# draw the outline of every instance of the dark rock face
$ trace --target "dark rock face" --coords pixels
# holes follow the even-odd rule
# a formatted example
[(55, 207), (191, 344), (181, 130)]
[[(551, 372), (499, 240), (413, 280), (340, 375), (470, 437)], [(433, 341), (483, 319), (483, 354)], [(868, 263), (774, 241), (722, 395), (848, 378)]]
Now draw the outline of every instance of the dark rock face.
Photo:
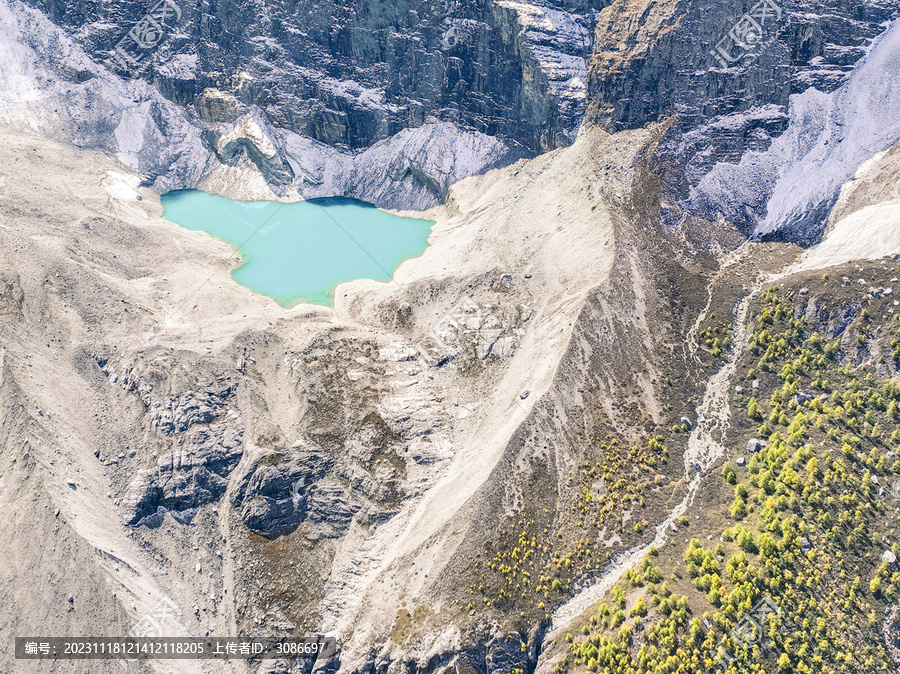
[[(191, 5), (174, 1), (179, 15), (172, 9), (161, 40), (150, 39), (153, 64), (140, 70), (139, 75), (154, 82), (162, 94), (206, 122), (233, 122), (234, 111), (206, 103), (202, 93), (210, 88), (233, 96), (238, 106), (257, 106), (274, 125), (332, 146), (358, 150), (435, 118), (520, 144), (533, 153), (567, 145), (584, 112), (585, 57), (589, 54), (596, 13), (606, 0), (546, 0), (530, 3), (483, 0), (473, 3), (434, 0), (326, 2), (303, 1), (284, 6), (236, 3)], [(145, 3), (130, 0), (114, 5), (53, 0), (37, 0), (31, 4), (48, 14), (56, 24), (78, 32), (80, 44), (97, 60), (112, 63), (108, 55), (149, 10)]]
[(355, 516), (362, 525), (388, 520), (397, 510), (389, 507), (398, 497), (395, 471), (376, 468), (370, 472), (341, 453), (334, 455), (304, 442), (291, 448), (257, 455), (238, 478), (232, 502), (249, 530), (271, 539), (290, 533), (303, 524), (303, 535), (310, 540), (337, 538), (344, 534)]
[[(589, 68), (589, 120), (611, 131), (639, 127), (666, 115), (677, 115), (677, 127), (684, 133), (722, 116), (767, 105), (788, 106), (788, 97), (812, 87), (828, 93), (842, 85), (871, 42), (884, 30), (883, 24), (899, 14), (895, 3), (842, 3), (834, 1), (816, 4), (799, 1), (769, 0), (765, 19), (757, 18), (762, 35), (754, 40), (748, 38), (746, 50), (734, 44), (727, 36), (749, 8), (740, 2), (709, 3), (692, 0), (665, 2), (648, 10), (637, 26), (624, 2), (616, 1), (602, 15)], [(758, 120), (748, 120), (743, 151), (760, 140), (750, 131), (759, 127)], [(735, 62), (723, 61), (729, 68), (721, 68), (719, 45)], [(627, 44), (617, 42), (623, 35), (632, 38)]]
[(167, 511), (179, 522), (189, 522), (200, 506), (219, 500), (227, 488), (230, 476), (243, 454), (244, 426), (240, 415), (230, 407), (237, 387), (227, 374), (201, 364), (199, 374), (208, 381), (201, 387), (193, 377), (182, 382), (179, 370), (169, 371), (139, 362), (135, 365), (116, 363), (105, 358), (98, 358), (97, 362), (112, 384), (138, 396), (147, 412), (150, 422), (160, 433), (159, 445), (167, 450), (159, 456), (153, 455), (155, 466), (138, 471), (129, 486), (124, 505), (126, 524), (158, 527)]
[[(466, 5), (458, 2), (357, 0), (348, 4), (303, 2), (290, 6), (187, 5), (176, 0), (159, 0), (146, 6), (134, 0), (115, 5), (67, 0), (28, 0), (57, 24), (51, 27), (41, 13), (15, 6), (20, 42), (35, 50), (32, 57), (68, 140), (114, 154), (160, 192), (194, 187), (211, 176), (206, 187), (243, 198), (258, 198), (260, 194), (231, 194), (258, 170), (275, 194), (308, 197), (348, 196), (389, 208), (425, 209), (442, 201), (453, 182), (571, 142), (583, 118), (612, 132), (666, 119), (670, 127), (651, 160), (665, 188), (661, 219), (674, 228), (689, 214), (712, 222), (723, 216), (747, 235), (810, 243), (818, 239), (838, 189), (857, 166), (898, 138), (853, 139), (862, 148), (817, 189), (793, 201), (780, 194), (779, 178), (801, 161), (800, 150), (756, 161), (793, 122), (802, 145), (818, 122), (820, 154), (829, 139), (852, 135), (835, 99), (898, 9), (889, 2), (814, 5), (800, 1), (759, 0), (750, 7), (735, 2), (713, 5), (692, 0), (665, 0), (640, 10), (622, 0), (484, 0)], [(112, 57), (115, 46), (146, 39), (139, 66)], [(833, 95), (833, 101), (806, 101), (802, 118), (791, 121), (791, 98), (812, 92)], [(147, 12), (166, 15), (158, 33), (141, 32)], [(140, 78), (136, 83), (114, 77), (109, 72)]]
[(346, 4), (303, 2), (290, 6), (188, 4), (180, 0), (112, 4), (63, 0), (15, 0), (9, 33), (30, 52), (19, 55), (54, 114), (46, 132), (65, 142), (115, 155), (158, 192), (198, 187), (240, 198), (268, 198), (267, 191), (254, 181), (257, 169), (275, 195), (305, 198), (345, 196), (393, 209), (425, 209), (442, 202), (454, 182), (572, 142), (586, 111), (587, 60), (599, 11), (609, 0), (482, 0), (469, 4), (457, 2), (361, 0)]
[[(764, 224), (780, 166), (777, 159), (746, 166), (730, 181), (727, 164), (735, 164), (752, 153), (762, 153), (789, 127), (789, 97), (812, 88), (827, 94), (848, 83), (851, 72), (884, 29), (884, 22), (899, 15), (895, 3), (812, 4), (798, 1), (765, 0), (751, 6), (733, 2), (718, 4), (674, 0), (650, 6), (639, 20), (626, 3), (617, 1), (601, 14), (589, 68), (589, 107), (586, 119), (610, 131), (633, 128), (668, 117), (671, 124), (653, 160), (662, 176), (670, 207), (663, 207), (662, 218), (671, 226), (677, 225), (685, 212), (713, 221), (722, 214), (749, 236), (762, 228), (776, 238), (807, 244), (817, 240), (836, 194), (836, 188), (807, 205), (803, 215)], [(741, 25), (749, 26), (748, 13), (757, 24), (743, 43), (734, 42)], [(700, 183), (718, 163), (722, 171), (705, 186)]]
[[(354, 520), (363, 526), (387, 521), (395, 514), (405, 493), (406, 466), (396, 452), (399, 440), (375, 411), (368, 411), (356, 388), (340, 387), (332, 378), (340, 378), (340, 372), (334, 370), (331, 355), (324, 361), (325, 352), (316, 347), (305, 355), (310, 363), (304, 367), (303, 390), (307, 396), (319, 395), (328, 400), (316, 399), (301, 424), (307, 437), (291, 446), (256, 451), (242, 464), (240, 474), (236, 474), (232, 503), (248, 529), (262, 536), (273, 539), (297, 530), (308, 540), (335, 539), (343, 535)], [(345, 395), (358, 401), (359, 410), (347, 412), (348, 404), (342, 401)]]
[(190, 520), (198, 507), (218, 500), (225, 492), (230, 474), (242, 456), (243, 429), (237, 415), (230, 415), (225, 420), (212, 426), (196, 428), (175, 439), (175, 451), (158, 458), (157, 467), (140, 471), (130, 485), (125, 507), (127, 523), (132, 525), (153, 524), (144, 518), (155, 515), (161, 506), (178, 519)]
[[(232, 502), (233, 506), (240, 511), (242, 520), (251, 531), (271, 539), (289, 533), (311, 515), (319, 482), (333, 462), (328, 454), (318, 449), (301, 447), (257, 457), (240, 478)], [(329, 520), (329, 513), (317, 513), (318, 519)], [(339, 535), (343, 528), (328, 533)]]

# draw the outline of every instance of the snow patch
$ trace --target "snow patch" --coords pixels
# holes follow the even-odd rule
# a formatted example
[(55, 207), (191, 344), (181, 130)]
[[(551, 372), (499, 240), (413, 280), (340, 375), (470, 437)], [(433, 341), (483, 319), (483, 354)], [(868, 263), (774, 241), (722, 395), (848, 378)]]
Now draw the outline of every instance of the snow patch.
[(821, 243), (809, 249), (802, 257), (801, 262), (788, 269), (786, 273), (818, 269), (845, 263), (851, 260), (868, 259), (878, 259), (887, 255), (900, 254), (900, 199), (894, 199), (861, 209), (844, 218), (835, 224)]
[(124, 164), (133, 169), (138, 169), (138, 154), (144, 146), (144, 134), (148, 115), (150, 108), (150, 101), (144, 101), (138, 105), (124, 110), (119, 123), (114, 132), (119, 148), (118, 158)]

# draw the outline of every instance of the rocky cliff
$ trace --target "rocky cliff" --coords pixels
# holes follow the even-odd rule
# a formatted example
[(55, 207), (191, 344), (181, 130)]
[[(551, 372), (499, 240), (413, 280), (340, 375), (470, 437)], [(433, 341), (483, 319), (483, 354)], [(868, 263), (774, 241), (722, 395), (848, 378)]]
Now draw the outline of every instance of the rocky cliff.
[[(116, 5), (49, 3), (3, 5), (12, 59), (4, 65), (12, 117), (41, 126), (43, 133), (113, 153), (159, 191), (198, 186), (239, 198), (295, 198), (343, 195), (398, 209), (422, 209), (444, 201), (453, 182), (571, 142), (584, 120), (608, 131), (635, 128), (666, 118), (673, 120), (656, 156), (668, 203), (661, 217), (675, 228), (683, 211), (710, 221), (724, 215), (748, 236), (776, 235), (807, 244), (817, 239), (839, 188), (860, 163), (896, 140), (893, 86), (885, 88), (852, 123), (866, 79), (892, 67), (893, 38), (887, 22), (899, 13), (894, 3), (817, 7), (766, 0), (748, 8), (732, 3), (709, 9), (689, 2), (652, 3), (639, 8), (627, 3), (532, 3), (500, 1), (473, 4), (301, 4), (285, 7), (183, 7), (169, 0), (148, 9), (134, 2)], [(800, 204), (787, 203), (776, 182), (824, 164), (844, 166), (826, 181), (809, 186)], [(831, 161), (835, 152), (848, 155), (840, 162)], [(156, 12), (156, 23), (141, 21)]]
[[(264, 179), (260, 189), (282, 196), (354, 196), (388, 207), (424, 208), (442, 200), (453, 181), (529, 155), (569, 144), (577, 132), (586, 108), (586, 63), (597, 13), (604, 3), (557, 3), (483, 2), (474, 4), (418, 2), (301, 3), (288, 6), (181, 6), (173, 0), (148, 8), (141, 3), (107, 4), (34, 3), (40, 14), (29, 13), (19, 2), (7, 6), (7, 36), (30, 49), (27, 61), (37, 60), (58, 84), (64, 110), (54, 122), (60, 137), (77, 139), (81, 145), (114, 150), (131, 169), (145, 173), (158, 190), (195, 186), (199, 180), (183, 174), (184, 154), (205, 152), (222, 167), (243, 167), (242, 182), (258, 172)], [(155, 141), (161, 135), (174, 151), (167, 157)], [(233, 181), (207, 183), (234, 190)], [(10, 78), (20, 65), (9, 63)], [(44, 94), (55, 87), (41, 82)], [(381, 176), (371, 169), (387, 165)], [(180, 120), (158, 123), (162, 116)], [(190, 128), (187, 138), (177, 127)], [(117, 77), (135, 78), (129, 85)]]
[[(865, 101), (857, 111), (847, 107), (861, 104), (860, 93), (853, 94), (856, 71), (893, 72), (897, 65), (877, 61), (893, 58), (896, 28), (888, 25), (899, 13), (896, 3), (814, 4), (768, 0), (749, 6), (739, 3), (658, 2), (635, 7), (633, 3), (615, 2), (601, 13), (589, 66), (589, 121), (610, 131), (641, 126), (664, 117), (674, 119), (659, 159), (668, 199), (681, 206), (663, 215), (674, 226), (683, 210), (712, 221), (721, 214), (751, 236), (780, 231), (780, 236), (807, 244), (821, 237), (827, 212), (835, 200), (840, 186), (866, 158), (891, 146), (898, 136), (891, 111), (896, 105), (892, 85), (885, 90), (866, 85)], [(805, 166), (826, 164), (845, 166), (839, 174), (802, 189), (812, 191), (795, 212), (786, 211), (777, 183), (782, 175), (791, 173), (790, 191), (815, 173)], [(836, 154), (849, 154), (845, 162), (832, 161)]]

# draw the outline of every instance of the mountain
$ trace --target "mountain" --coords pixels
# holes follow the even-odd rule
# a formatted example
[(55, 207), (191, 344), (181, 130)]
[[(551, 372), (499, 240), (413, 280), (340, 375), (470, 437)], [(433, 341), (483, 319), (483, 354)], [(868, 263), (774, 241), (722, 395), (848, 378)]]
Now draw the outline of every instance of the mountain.
[[(185, 660), (57, 662), (58, 671), (262, 672), (706, 672), (729, 666), (756, 672), (894, 672), (899, 667), (897, 501), (900, 434), (896, 292), (900, 292), (900, 164), (896, 3), (603, 3), (579, 2), (184, 4), (0, 2), (0, 485), (2, 634), (126, 634), (152, 618), (171, 636), (332, 634), (339, 648), (328, 660)], [(239, 199), (349, 196), (435, 220), (428, 250), (400, 266), (391, 284), (357, 280), (338, 287), (333, 308), (303, 304), (287, 309), (232, 282), (237, 256), (225, 243), (161, 219), (160, 193), (196, 187)], [(152, 50), (144, 68), (112, 53), (133, 26)], [(4, 651), (4, 672), (25, 667)], [(160, 33), (139, 22), (148, 11)]]

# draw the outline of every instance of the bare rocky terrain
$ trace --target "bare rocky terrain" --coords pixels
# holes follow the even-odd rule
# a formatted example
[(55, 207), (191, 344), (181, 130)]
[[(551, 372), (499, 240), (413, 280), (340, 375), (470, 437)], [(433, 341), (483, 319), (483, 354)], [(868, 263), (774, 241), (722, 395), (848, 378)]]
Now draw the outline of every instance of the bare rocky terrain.
[[(103, 156), (19, 133), (3, 136), (3, 166), (15, 166), (1, 202), (3, 247), (3, 502), (7, 538), (4, 601), (11, 609), (3, 632), (125, 633), (164, 597), (181, 607), (172, 634), (325, 633), (340, 635), (341, 651), (333, 665), (349, 671), (397, 663), (429, 670), (454, 662), (495, 671), (501, 658), (536, 666), (542, 637), (578, 615), (562, 607), (548, 623), (539, 615), (463, 609), (469, 584), (483, 578), (478, 558), (499, 544), (497, 523), (530, 517), (573, 543), (578, 532), (565, 514), (575, 494), (568, 473), (587, 457), (606, 454), (592, 438), (612, 433), (632, 441), (716, 409), (706, 399), (728, 389), (728, 374), (705, 381), (717, 368), (690, 345), (695, 329), (726, 285), (745, 278), (736, 298), (750, 290), (762, 268), (772, 274), (797, 254), (780, 244), (744, 244), (734, 262), (716, 263), (718, 250), (699, 228), (682, 240), (648, 228), (634, 203), (647, 212), (647, 174), (633, 163), (660, 135), (653, 129), (611, 135), (585, 131), (575, 146), (458, 184), (446, 205), (428, 213), (438, 221), (427, 254), (403, 264), (392, 283), (356, 282), (341, 286), (334, 309), (302, 305), (288, 310), (233, 283), (227, 275), (237, 260), (225, 244), (160, 219), (159, 200), (149, 188), (127, 189), (122, 168)], [(680, 515), (677, 502), (698, 508), (692, 464), (712, 465), (717, 453), (698, 455), (689, 442), (672, 435), (660, 483), (641, 508), (649, 521)], [(415, 358), (415, 347), (448, 312), (456, 317), (455, 347), (433, 362)], [(619, 568), (602, 566), (572, 582), (573, 597), (592, 590)], [(607, 539), (610, 555), (650, 541), (629, 529)], [(866, 189), (875, 196), (894, 170), (886, 160), (866, 173)], [(156, 661), (158, 671), (204, 671), (203, 661)], [(900, 252), (897, 229), (863, 256)], [(858, 191), (834, 228), (870, 207)], [(830, 240), (805, 255), (818, 266)]]
[[(77, 538), (86, 546), (78, 565), (100, 566), (112, 579), (99, 586), (89, 574), (71, 574), (56, 588), (73, 624), (46, 622), (59, 608), (49, 601), (34, 626), (52, 624), (69, 633), (88, 614), (99, 612), (99, 587), (107, 588), (109, 629), (138, 620), (158, 595), (179, 601), (184, 634), (272, 629), (335, 631), (348, 635), (343, 658), (366, 662), (371, 644), (386, 638), (401, 606), (444, 595), (443, 604), (427, 602), (435, 620), (447, 620), (467, 568), (458, 564), (494, 527), (476, 513), (518, 508), (522, 495), (509, 491), (522, 467), (521, 424), (539, 433), (547, 392), (556, 389), (558, 359), (585, 357), (570, 351), (571, 337), (595, 298), (597, 281), (612, 274), (619, 216), (611, 209), (596, 213), (602, 190), (628, 189), (623, 177), (595, 185), (597, 150), (627, 166), (649, 137), (637, 132), (619, 139), (586, 136), (569, 150), (458, 186), (454, 200), (437, 212), (434, 243), (422, 257), (404, 264), (392, 283), (352, 282), (339, 293), (334, 311), (302, 305), (289, 311), (234, 284), (227, 276), (236, 259), (224, 244), (159, 219), (159, 203), (150, 190), (127, 190), (119, 167), (105, 157), (19, 134), (4, 137), (5, 163), (46, 176), (26, 184), (12, 177), (1, 205), (10, 254), (5, 273), (9, 342), (5, 350), (7, 397), (4, 501), (12, 508), (26, 501), (44, 515), (55, 533), (28, 539), (43, 547)], [(411, 358), (415, 346), (463, 298), (472, 303), (452, 352), (435, 364)], [(26, 586), (9, 583), (18, 626), (29, 611)], [(575, 164), (587, 175), (575, 202), (561, 179)], [(577, 264), (558, 267), (573, 238), (581, 242)], [(22, 560), (42, 557), (25, 545), (15, 547)], [(208, 260), (201, 266), (186, 264), (186, 251)], [(563, 391), (555, 404), (580, 406)], [(654, 405), (643, 394), (636, 388), (635, 405)], [(40, 503), (24, 495), (35, 490), (45, 497)], [(79, 597), (92, 597), (80, 615)], [(23, 569), (10, 564), (11, 581)]]
[[(673, 614), (678, 632), (723, 634), (733, 626), (678, 575), (695, 556), (690, 538), (713, 547), (738, 521), (750, 526), (798, 481), (772, 486), (749, 469), (743, 446), (776, 430), (860, 460), (851, 489), (874, 499), (867, 512), (870, 549), (845, 545), (862, 603), (842, 615), (849, 639), (871, 645), (875, 624), (885, 635), (854, 671), (890, 671), (897, 646), (892, 589), (868, 591), (874, 573), (890, 589), (892, 575), (875, 558), (895, 545), (887, 449), (894, 417), (856, 417), (839, 433), (808, 429), (778, 413), (822, 414), (822, 398), (790, 387), (799, 350), (778, 371), (757, 370), (760, 352), (784, 354), (792, 338), (837, 340), (815, 385), (828, 395), (855, 395), (855, 374), (890, 397), (900, 354), (891, 333), (900, 241), (897, 87), (883, 81), (897, 66), (896, 6), (833, 7), (825, 24), (802, 2), (786, 8), (759, 62), (701, 72), (702, 46), (731, 25), (720, 16), (680, 2), (655, 5), (497, 2), (435, 14), (404, 38), (390, 36), (429, 8), (416, 2), (407, 15), (377, 14), (378, 2), (344, 8), (331, 38), (321, 25), (301, 36), (283, 7), (264, 19), (222, 15), (215, 20), (256, 40), (231, 54), (225, 30), (192, 51), (191, 36), (212, 21), (213, 11), (192, 8), (179, 32), (140, 78), (124, 78), (101, 59), (109, 45), (108, 7), (85, 6), (82, 30), (64, 4), (0, 2), (0, 513), (1, 635), (125, 635), (152, 618), (170, 635), (332, 635), (339, 650), (329, 661), (27, 662), (0, 648), (0, 670), (15, 672), (503, 672), (622, 671)], [(333, 308), (301, 304), (288, 310), (231, 280), (240, 257), (225, 243), (161, 219), (160, 192), (188, 187), (244, 199), (352, 196), (436, 222), (425, 254), (402, 264), (389, 283), (362, 280), (338, 286)], [(791, 519), (781, 544), (824, 547), (832, 514), (858, 544), (860, 524), (835, 510), (811, 529)], [(378, 60), (390, 42), (429, 73), (416, 87), (392, 88), (409, 73), (407, 63)], [(824, 666), (788, 644), (765, 672)], [(459, 92), (444, 79), (455, 62), (486, 78)], [(607, 611), (636, 569), (654, 580), (627, 585), (621, 622)], [(770, 314), (786, 336), (765, 352)], [(841, 471), (822, 455), (830, 473), (808, 468), (810, 485)], [(748, 394), (773, 409), (762, 419), (748, 410)], [(664, 577), (685, 599), (656, 594)], [(846, 646), (831, 632), (819, 639), (837, 653)], [(338, 8), (301, 5), (324, 21)], [(853, 431), (882, 453), (865, 458)], [(710, 670), (679, 656), (685, 672)], [(810, 447), (795, 448), (807, 470)]]

